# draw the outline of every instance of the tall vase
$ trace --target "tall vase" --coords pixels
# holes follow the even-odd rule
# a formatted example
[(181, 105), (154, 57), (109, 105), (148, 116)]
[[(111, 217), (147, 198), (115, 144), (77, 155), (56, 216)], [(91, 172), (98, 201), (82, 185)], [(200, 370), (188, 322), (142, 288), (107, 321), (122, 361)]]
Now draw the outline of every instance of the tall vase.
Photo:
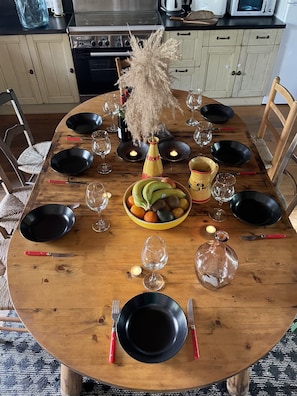
[(47, 25), (49, 21), (49, 16), (47, 6), (45, 0), (15, 0), (16, 9), (20, 22), (24, 28), (29, 29), (33, 29), (42, 26)]
[(148, 139), (149, 147), (144, 164), (142, 174), (142, 179), (148, 178), (151, 177), (159, 177), (163, 176), (163, 166), (158, 147), (159, 138), (152, 136), (154, 137), (152, 137)]

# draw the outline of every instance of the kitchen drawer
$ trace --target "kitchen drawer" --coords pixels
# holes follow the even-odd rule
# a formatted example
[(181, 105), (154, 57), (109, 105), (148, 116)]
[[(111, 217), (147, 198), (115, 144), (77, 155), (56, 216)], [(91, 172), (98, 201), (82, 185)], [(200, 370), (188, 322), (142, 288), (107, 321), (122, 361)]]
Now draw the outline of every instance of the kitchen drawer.
[(213, 31), (204, 31), (203, 41), (203, 45), (204, 47), (209, 46), (225, 46), (240, 45), (242, 40), (243, 32), (243, 30), (215, 30)]
[(283, 30), (281, 29), (253, 29), (249, 30), (245, 30), (243, 40), (243, 45), (265, 45), (278, 44), (280, 43), (281, 35)]

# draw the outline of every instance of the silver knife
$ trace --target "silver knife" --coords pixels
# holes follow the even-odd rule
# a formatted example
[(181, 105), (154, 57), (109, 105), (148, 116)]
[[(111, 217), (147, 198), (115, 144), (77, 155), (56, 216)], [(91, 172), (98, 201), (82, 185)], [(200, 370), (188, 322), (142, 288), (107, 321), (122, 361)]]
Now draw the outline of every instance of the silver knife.
[(193, 300), (191, 299), (189, 299), (187, 305), (187, 313), (188, 321), (191, 331), (192, 340), (193, 346), (194, 355), (194, 359), (199, 359), (200, 356), (198, 342), (196, 331), (195, 323), (194, 318), (193, 304)]
[(57, 253), (42, 251), (25, 251), (24, 254), (28, 256), (43, 256), (60, 257), (72, 257), (76, 255), (72, 253)]

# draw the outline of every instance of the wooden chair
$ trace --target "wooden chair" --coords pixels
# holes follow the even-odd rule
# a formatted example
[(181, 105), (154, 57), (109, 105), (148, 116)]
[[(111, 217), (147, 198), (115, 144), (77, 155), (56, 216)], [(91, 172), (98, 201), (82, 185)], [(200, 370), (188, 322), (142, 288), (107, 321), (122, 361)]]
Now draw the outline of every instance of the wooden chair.
[[(12, 89), (7, 89), (6, 91), (0, 93), (0, 106), (10, 104), (12, 107), (16, 116), (16, 124), (6, 130), (3, 139), (0, 140), (0, 148), (3, 154), (8, 160), (16, 173), (19, 170), (32, 176), (31, 178), (40, 173), (43, 162), (49, 150), (51, 143), (47, 141), (35, 144), (31, 130), (15, 93)], [(21, 138), (19, 135), (23, 135), (23, 140), (26, 145), (26, 149), (19, 154), (15, 154), (15, 151), (12, 146), (13, 142), (16, 137)]]
[[(130, 63), (128, 59), (126, 58), (122, 59), (118, 57), (116, 57), (115, 60), (118, 77), (119, 79), (122, 74), (123, 74), (123, 70), (129, 67), (130, 67)], [(124, 93), (125, 87), (119, 85), (120, 95), (121, 95)]]
[[(0, 203), (0, 311), (14, 311), (14, 308), (11, 299), (7, 283), (6, 272), (6, 260), (9, 244), (9, 238), (11, 237), (12, 233), (20, 219), (27, 199), (31, 191), (32, 187), (30, 186), (24, 186), (13, 188), (6, 174), (0, 165), (0, 183), (4, 191), (4, 197)], [(4, 315), (0, 315), (0, 330), (22, 332), (27, 332), (27, 329), (23, 326), (15, 326), (16, 323), (23, 324), (18, 317), (8, 317)], [(8, 323), (12, 323), (12, 326), (2, 326), (3, 322)]]
[[(280, 161), (285, 152), (287, 143), (293, 128), (297, 113), (297, 102), (286, 88), (280, 84), (280, 77), (275, 77), (273, 81), (259, 129), (257, 135), (253, 140), (257, 147), (260, 155), (264, 163), (270, 178), (273, 179), (277, 168)], [(272, 154), (268, 147), (264, 138), (268, 129), (271, 133), (276, 143), (276, 147), (274, 153)], [(275, 104), (275, 100), (277, 93), (285, 100), (289, 110), (287, 115), (285, 115), (281, 112), (280, 107)], [(275, 125), (275, 121), (279, 123), (280, 127), (278, 129)]]

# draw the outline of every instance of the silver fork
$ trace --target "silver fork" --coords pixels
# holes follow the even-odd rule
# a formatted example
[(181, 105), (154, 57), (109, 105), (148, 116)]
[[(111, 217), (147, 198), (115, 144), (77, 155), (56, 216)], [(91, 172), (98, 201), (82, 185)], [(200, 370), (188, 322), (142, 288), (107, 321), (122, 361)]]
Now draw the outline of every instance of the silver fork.
[(120, 312), (120, 301), (118, 300), (113, 300), (112, 303), (112, 315), (113, 324), (111, 334), (110, 346), (109, 357), (109, 362), (112, 363), (114, 362), (115, 358), (116, 335), (116, 325)]

